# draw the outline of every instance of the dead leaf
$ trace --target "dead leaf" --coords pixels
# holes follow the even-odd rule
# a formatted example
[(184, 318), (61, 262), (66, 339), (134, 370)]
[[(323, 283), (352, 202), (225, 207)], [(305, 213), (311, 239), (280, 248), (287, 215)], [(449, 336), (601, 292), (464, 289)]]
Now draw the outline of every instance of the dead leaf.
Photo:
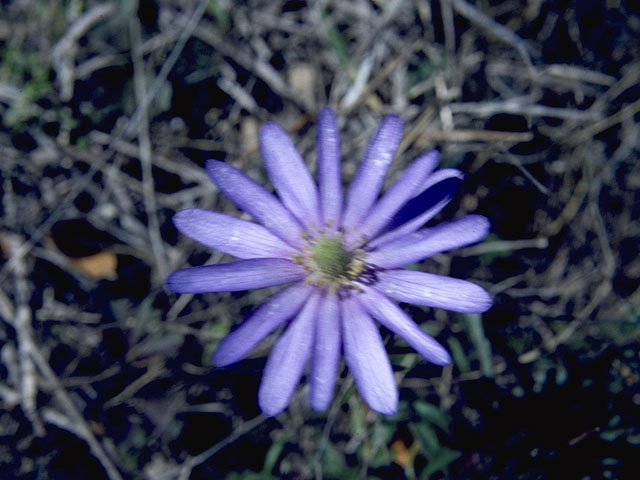
[(404, 468), (410, 465), (412, 461), (412, 457), (411, 453), (402, 440), (398, 439), (391, 444), (390, 449), (393, 455), (393, 461)]
[(289, 84), (297, 94), (304, 98), (306, 104), (310, 105), (314, 105), (315, 101), (315, 95), (317, 92), (316, 83), (315, 81), (317, 77), (316, 71), (313, 65), (305, 63), (298, 63), (289, 67), (287, 74)]
[(113, 279), (116, 277), (117, 261), (117, 256), (112, 252), (106, 250), (90, 256), (73, 259), (71, 259), (72, 263), (86, 274), (95, 279)]

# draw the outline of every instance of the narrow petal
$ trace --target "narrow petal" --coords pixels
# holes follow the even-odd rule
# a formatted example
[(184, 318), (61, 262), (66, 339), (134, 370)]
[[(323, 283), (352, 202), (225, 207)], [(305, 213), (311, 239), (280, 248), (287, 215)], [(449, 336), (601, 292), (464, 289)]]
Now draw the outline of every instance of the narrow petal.
[(341, 325), (339, 302), (337, 294), (327, 293), (321, 300), (315, 327), (315, 340), (313, 358), (310, 375), (310, 404), (315, 411), (322, 411), (327, 409), (333, 397), (335, 383), (337, 375), (341, 349)]
[(331, 224), (336, 226), (340, 224), (343, 198), (340, 163), (341, 159), (340, 141), (338, 125), (334, 112), (330, 108), (326, 107), (319, 112), (317, 128), (317, 152), (319, 191), (323, 226)]
[(167, 287), (171, 290), (178, 293), (196, 293), (215, 292), (238, 291), (261, 288), (283, 284), (301, 280), (308, 274), (297, 264), (291, 261), (283, 259), (260, 259), (242, 260), (223, 264), (193, 267), (178, 270), (169, 275), (166, 280)]
[(258, 394), (258, 399), (261, 410), (267, 415), (274, 416), (285, 409), (300, 379), (312, 349), (314, 333), (314, 324), (317, 314), (317, 308), (320, 297), (319, 292), (313, 292), (299, 314), (291, 323), (275, 344), (265, 367)]
[(283, 322), (294, 317), (300, 310), (314, 288), (301, 282), (290, 287), (273, 296), (252, 313), (246, 320), (228, 334), (219, 344), (212, 357), (213, 364), (219, 367), (226, 366), (236, 362), (243, 358), (260, 342)]
[(261, 128), (259, 136), (262, 155), (271, 180), (282, 202), (302, 224), (319, 226), (318, 203), (318, 193), (312, 177), (302, 158), (287, 133), (276, 123), (268, 122)]
[(386, 415), (391, 415), (397, 412), (398, 394), (394, 376), (378, 328), (356, 299), (352, 296), (341, 301), (342, 313), (343, 339), (345, 361), (363, 398), (372, 409)]
[(240, 258), (276, 258), (289, 257), (297, 251), (274, 235), (265, 228), (255, 223), (219, 213), (200, 209), (193, 208), (177, 212), (173, 218), (173, 222), (181, 233), (206, 246)]
[(381, 231), (392, 219), (397, 212), (402, 208), (404, 204), (416, 195), (423, 186), (426, 179), (436, 166), (439, 160), (439, 153), (435, 150), (422, 155), (417, 159), (405, 170), (403, 174), (376, 203), (358, 231), (358, 233), (364, 235), (368, 238), (371, 238)]
[(420, 261), (439, 253), (468, 245), (479, 241), (486, 237), (490, 228), (490, 223), (487, 218), (479, 215), (468, 215), (459, 219), (415, 232), (382, 245), (377, 249), (369, 253), (367, 257), (367, 263), (386, 269), (396, 268)]
[(390, 270), (379, 272), (376, 288), (398, 301), (427, 306), (440, 308), (463, 313), (481, 313), (486, 311), (491, 307), (493, 302), (489, 293), (478, 285), (464, 280), (412, 270)]
[(405, 313), (394, 303), (376, 289), (377, 288), (364, 287), (364, 295), (359, 299), (366, 310), (377, 320), (383, 325), (403, 339), (422, 356), (430, 362), (440, 365), (444, 365), (449, 364), (451, 360), (447, 351), (432, 337), (427, 334)]
[(348, 227), (355, 227), (363, 220), (378, 196), (386, 173), (402, 137), (403, 129), (403, 121), (399, 116), (389, 115), (385, 117), (370, 141), (366, 151), (349, 189), (345, 211), (342, 224)]
[(238, 207), (246, 212), (277, 236), (293, 246), (298, 247), (304, 243), (301, 237), (301, 226), (283, 204), (265, 189), (239, 170), (223, 162), (215, 160), (209, 160), (206, 164), (207, 171), (212, 180), (226, 196), (230, 198)]
[(406, 203), (387, 225), (383, 234), (369, 243), (369, 247), (375, 247), (415, 231), (436, 215), (450, 202), (463, 178), (462, 172), (454, 169), (443, 169), (436, 172), (428, 178), (423, 186), (422, 192)]

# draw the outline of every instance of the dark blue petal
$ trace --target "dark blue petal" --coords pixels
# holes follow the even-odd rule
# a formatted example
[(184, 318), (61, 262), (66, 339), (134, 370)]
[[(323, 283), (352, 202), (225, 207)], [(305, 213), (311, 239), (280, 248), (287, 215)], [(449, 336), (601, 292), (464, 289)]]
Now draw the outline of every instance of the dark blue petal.
[(371, 246), (376, 246), (414, 231), (418, 229), (443, 209), (453, 197), (463, 178), (462, 172), (452, 169), (444, 169), (436, 172), (428, 179), (426, 187), (423, 191), (405, 204), (394, 216), (385, 228), (382, 234), (368, 244)]

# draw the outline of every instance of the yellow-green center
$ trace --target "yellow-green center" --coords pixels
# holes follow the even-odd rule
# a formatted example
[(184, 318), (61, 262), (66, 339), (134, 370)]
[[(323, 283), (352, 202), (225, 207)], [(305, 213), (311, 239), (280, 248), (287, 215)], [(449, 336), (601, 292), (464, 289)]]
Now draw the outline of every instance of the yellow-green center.
[(352, 265), (353, 257), (343, 246), (339, 238), (331, 237), (322, 237), (316, 241), (312, 249), (312, 257), (320, 272), (329, 280), (337, 280), (348, 277)]

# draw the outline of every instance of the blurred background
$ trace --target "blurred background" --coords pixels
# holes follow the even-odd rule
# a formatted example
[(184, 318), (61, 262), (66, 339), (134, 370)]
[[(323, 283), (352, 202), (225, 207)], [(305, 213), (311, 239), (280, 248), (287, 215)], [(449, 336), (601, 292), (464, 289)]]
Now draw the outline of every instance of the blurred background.
[[(333, 479), (556, 479), (635, 479), (640, 444), (640, 164), (640, 7), (632, 0), (322, 0), (318, 1), (4, 0), (0, 6), (0, 477), (26, 479)], [(385, 114), (399, 113), (406, 122), (405, 136), (388, 178), (393, 179), (418, 153), (436, 148), (442, 152), (442, 166), (460, 168), (467, 176), (457, 196), (436, 221), (475, 212), (491, 218), (493, 232), (483, 243), (429, 259), (417, 268), (476, 282), (491, 291), (496, 305), (482, 317), (404, 305), (412, 317), (451, 351), (455, 363), (443, 369), (427, 363), (398, 338), (382, 331), (400, 388), (400, 409), (394, 417), (382, 417), (366, 407), (343, 366), (332, 407), (320, 414), (310, 409), (304, 380), (287, 410), (273, 419), (260, 415), (256, 392), (273, 335), (243, 361), (223, 369), (211, 367), (210, 354), (229, 330), (276, 290), (178, 296), (163, 289), (163, 278), (175, 268), (230, 260), (179, 235), (170, 221), (175, 211), (194, 206), (238, 214), (209, 181), (202, 167), (208, 157), (228, 161), (262, 183), (268, 182), (257, 148), (257, 132), (263, 121), (275, 120), (288, 130), (313, 172), (315, 168), (315, 115), (324, 104), (335, 108), (341, 125), (344, 179), (350, 179), (370, 135)]]

